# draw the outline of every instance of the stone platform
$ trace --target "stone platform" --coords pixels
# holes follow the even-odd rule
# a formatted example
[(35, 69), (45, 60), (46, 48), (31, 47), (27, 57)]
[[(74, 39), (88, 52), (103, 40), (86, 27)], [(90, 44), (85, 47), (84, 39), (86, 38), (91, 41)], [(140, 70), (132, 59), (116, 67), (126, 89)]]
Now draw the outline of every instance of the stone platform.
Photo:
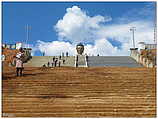
[[(107, 66), (111, 67), (115, 66), (116, 67), (142, 67), (142, 65), (136, 62), (132, 57), (128, 56), (87, 56), (87, 63), (88, 67), (107, 67)], [(32, 56), (32, 59), (27, 63), (23, 65), (26, 67), (42, 67), (44, 63), (45, 64), (47, 65), (48, 61), (51, 62), (53, 57), (55, 57), (53, 56)], [(65, 61), (65, 65), (61, 60), (61, 66), (66, 66), (75, 67), (75, 56), (70, 56), (68, 57), (64, 57)], [(85, 56), (83, 55), (78, 55), (78, 67), (87, 67), (86, 65)], [(56, 57), (58, 58), (58, 56), (55, 56)], [(57, 65), (58, 67), (58, 64)]]

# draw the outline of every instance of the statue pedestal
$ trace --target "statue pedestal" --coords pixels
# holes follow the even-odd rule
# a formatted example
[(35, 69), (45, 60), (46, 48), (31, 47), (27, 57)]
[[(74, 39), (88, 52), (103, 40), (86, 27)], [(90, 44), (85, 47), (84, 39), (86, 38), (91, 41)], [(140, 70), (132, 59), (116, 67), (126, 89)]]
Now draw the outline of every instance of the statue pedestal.
[(75, 58), (75, 67), (87, 67), (87, 60), (86, 55), (83, 55), (77, 54)]

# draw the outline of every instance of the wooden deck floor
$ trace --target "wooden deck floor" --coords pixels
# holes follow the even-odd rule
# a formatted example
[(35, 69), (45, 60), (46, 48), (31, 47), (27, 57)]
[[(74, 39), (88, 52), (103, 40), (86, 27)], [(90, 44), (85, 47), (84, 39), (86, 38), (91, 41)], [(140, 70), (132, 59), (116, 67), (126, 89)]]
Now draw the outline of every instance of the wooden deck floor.
[(2, 101), (2, 116), (5, 117), (156, 117), (156, 69), (138, 68), (124, 68), (116, 67), (101, 68), (59, 68), (43, 70), (39, 68), (25, 68), (24, 75), (23, 77), (16, 77), (13, 70), (7, 70), (3, 72)]

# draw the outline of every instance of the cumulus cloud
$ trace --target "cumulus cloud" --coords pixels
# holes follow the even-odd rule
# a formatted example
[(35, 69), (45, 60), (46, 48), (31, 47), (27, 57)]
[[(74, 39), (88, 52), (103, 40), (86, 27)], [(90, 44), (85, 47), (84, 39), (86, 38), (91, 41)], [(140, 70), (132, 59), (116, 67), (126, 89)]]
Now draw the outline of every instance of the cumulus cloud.
[(98, 15), (91, 17), (87, 15), (85, 11), (82, 11), (78, 6), (74, 6), (71, 8), (67, 8), (66, 13), (63, 18), (64, 19), (60, 19), (55, 26), (55, 29), (58, 33), (59, 39), (62, 40), (70, 41), (72, 43), (80, 43), (78, 42), (90, 43), (94, 42), (97, 38), (97, 36), (95, 36), (95, 32), (99, 29), (100, 29), (101, 23), (112, 20), (111, 19), (111, 17), (104, 17), (100, 15)]
[(117, 39), (118, 42), (119, 40), (122, 44), (125, 43), (129, 43), (132, 47), (131, 41), (132, 43), (132, 34), (130, 30), (131, 27), (135, 26), (136, 27), (135, 36), (135, 40), (137, 45), (141, 40), (141, 42), (152, 43), (153, 43), (154, 33), (154, 27), (152, 23), (143, 21), (133, 21), (135, 22), (131, 22), (126, 24), (115, 24), (107, 26), (105, 26), (98, 30), (96, 34), (101, 37), (105, 37)]
[(45, 52), (46, 57), (47, 56), (50, 56), (59, 55), (57, 56), (61, 55), (62, 52), (64, 52), (64, 53), (68, 51), (70, 55), (74, 55), (75, 53), (75, 47), (71, 44), (68, 42), (56, 41), (48, 42), (44, 42), (39, 40), (36, 47), (38, 50), (39, 48), (41, 52)]
[(129, 48), (132, 47), (132, 33), (129, 31), (130, 27), (136, 27), (135, 35), (136, 45), (137, 47), (138, 42), (142, 42), (143, 41), (147, 43), (153, 43), (154, 34), (153, 23), (149, 21), (145, 21), (141, 20), (122, 23), (105, 24), (105, 23), (110, 21), (113, 19), (109, 16), (103, 16), (99, 15), (93, 16), (88, 16), (85, 11), (84, 11), (80, 8), (78, 6), (74, 6), (71, 8), (67, 8), (65, 14), (62, 19), (60, 19), (54, 27), (58, 35), (58, 41), (47, 42), (39, 41), (38, 42), (36, 48), (41, 50), (39, 51), (43, 52), (43, 51), (48, 55), (60, 55), (62, 51), (63, 52), (64, 52), (68, 51), (70, 55), (75, 55), (76, 51), (75, 50), (75, 45), (80, 42), (84, 43), (85, 47), (85, 53), (89, 55), (95, 55), (99, 54), (104, 56), (121, 55), (129, 55)]

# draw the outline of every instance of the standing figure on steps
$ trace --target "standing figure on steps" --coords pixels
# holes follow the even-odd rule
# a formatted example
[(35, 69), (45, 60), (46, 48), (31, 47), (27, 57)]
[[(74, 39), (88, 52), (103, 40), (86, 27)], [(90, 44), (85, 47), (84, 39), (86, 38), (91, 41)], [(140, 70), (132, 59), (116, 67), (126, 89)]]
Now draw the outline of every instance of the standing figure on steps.
[(57, 65), (57, 63), (58, 59), (56, 58), (54, 62), (54, 67), (58, 66)]
[(53, 57), (53, 63), (55, 61), (55, 57)]
[(53, 68), (54, 61), (52, 59), (51, 63)]
[(59, 57), (59, 60), (61, 60), (61, 54)]
[(68, 57), (68, 52), (66, 52), (66, 57)]
[(50, 62), (48, 62), (47, 64), (48, 68), (50, 66)]
[(24, 68), (23, 67), (23, 63), (24, 55), (23, 51), (24, 52), (22, 48), (19, 49), (20, 53), (19, 51), (16, 55), (16, 75), (18, 76), (22, 76), (23, 75), (22, 72)]
[(58, 66), (60, 67), (61, 63), (60, 59), (58, 62)]

